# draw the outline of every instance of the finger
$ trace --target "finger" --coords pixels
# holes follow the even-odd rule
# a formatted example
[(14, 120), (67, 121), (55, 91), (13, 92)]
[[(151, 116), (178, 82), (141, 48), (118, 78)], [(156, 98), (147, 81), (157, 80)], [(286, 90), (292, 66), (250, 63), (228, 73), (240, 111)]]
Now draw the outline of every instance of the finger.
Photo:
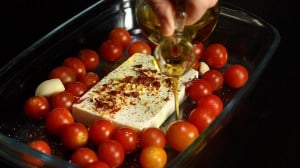
[(175, 27), (174, 18), (174, 10), (173, 6), (169, 0), (151, 0), (150, 3), (150, 4), (152, 8), (156, 14), (161, 24), (161, 31), (164, 36), (169, 36), (173, 34), (174, 32)]
[(215, 6), (218, 1), (219, 0), (187, 0), (186, 3), (186, 8), (187, 18), (185, 24), (187, 25), (191, 25), (197, 22), (205, 13), (208, 9), (214, 6)]

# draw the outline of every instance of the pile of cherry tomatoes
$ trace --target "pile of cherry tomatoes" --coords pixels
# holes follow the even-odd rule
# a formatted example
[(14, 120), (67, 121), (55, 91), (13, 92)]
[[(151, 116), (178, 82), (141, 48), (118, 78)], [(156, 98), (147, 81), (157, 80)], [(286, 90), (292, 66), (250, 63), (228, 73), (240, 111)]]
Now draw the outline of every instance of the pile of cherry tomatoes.
[[(114, 28), (110, 33), (107, 40), (100, 44), (98, 51), (90, 49), (81, 49), (76, 57), (67, 57), (62, 64), (52, 69), (48, 77), (50, 79), (58, 78), (64, 84), (65, 90), (47, 97), (39, 95), (35, 95), (27, 99), (24, 106), (24, 110), (27, 117), (34, 121), (44, 121), (47, 133), (53, 136), (59, 137), (64, 147), (71, 151), (68, 161), (86, 168), (91, 167), (99, 167), (103, 168), (112, 167), (120, 167), (124, 162), (127, 155), (135, 152), (139, 152), (139, 163), (142, 168), (153, 167), (165, 167), (169, 158), (166, 149), (168, 148), (177, 152), (181, 152), (197, 138), (222, 111), (224, 106), (220, 97), (214, 93), (221, 89), (225, 85), (233, 89), (237, 89), (243, 86), (248, 80), (248, 70), (242, 65), (229, 65), (226, 47), (219, 43), (210, 44), (206, 48), (201, 42), (194, 44), (196, 59), (194, 69), (201, 69), (201, 62), (206, 64), (209, 69), (205, 70), (198, 78), (190, 82), (186, 86), (186, 93), (196, 105), (189, 115), (187, 119), (178, 120), (170, 124), (167, 130), (163, 131), (158, 128), (147, 128), (141, 131), (135, 130), (129, 127), (119, 126), (112, 122), (107, 120), (99, 120), (88, 127), (75, 121), (72, 115), (71, 110), (72, 104), (90, 88), (100, 80), (98, 75), (94, 71), (99, 65), (101, 59), (110, 62), (118, 61), (124, 54), (125, 50), (129, 56), (137, 52), (152, 55), (152, 49), (148, 43), (144, 41), (131, 41), (131, 35), (125, 28)], [(47, 141), (40, 139), (28, 143), (29, 146), (42, 152), (51, 155), (51, 148)], [(34, 162), (31, 158), (31, 162), (35, 164), (42, 164), (42, 162)], [(228, 65), (224, 70), (225, 65)]]

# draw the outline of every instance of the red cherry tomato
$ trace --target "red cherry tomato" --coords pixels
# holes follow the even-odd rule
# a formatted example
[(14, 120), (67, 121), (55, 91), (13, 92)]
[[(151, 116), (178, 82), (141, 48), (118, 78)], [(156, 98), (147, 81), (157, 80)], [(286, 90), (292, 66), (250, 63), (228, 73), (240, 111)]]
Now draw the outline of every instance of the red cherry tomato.
[(103, 161), (98, 160), (98, 161), (93, 162), (88, 164), (85, 166), (83, 167), (86, 168), (109, 168), (109, 166)]
[(102, 43), (100, 47), (100, 56), (104, 58), (107, 61), (112, 62), (116, 61), (120, 59), (123, 53), (123, 48), (121, 44), (117, 41), (113, 40), (107, 40)]
[[(28, 145), (30, 147), (41, 152), (46, 154), (51, 155), (51, 148), (47, 141), (41, 140), (34, 140), (36, 141), (29, 142)], [(41, 160), (30, 155), (24, 154), (22, 154), (22, 157), (24, 160), (32, 165), (39, 167), (44, 167), (45, 162), (44, 162)]]
[(193, 45), (195, 52), (196, 61), (199, 62), (202, 58), (204, 56), (204, 52), (205, 48), (202, 42), (200, 42), (193, 44)]
[(211, 67), (214, 68), (220, 68), (224, 67), (227, 63), (228, 59), (228, 55), (227, 50), (224, 45), (223, 45), (219, 43), (212, 43), (214, 44), (210, 44), (205, 50), (204, 57), (205, 62)]
[(242, 65), (237, 64), (233, 64), (226, 69), (224, 73), (224, 81), (229, 87), (234, 88), (241, 88), (248, 80), (248, 70)]
[(200, 107), (207, 108), (211, 110), (214, 115), (215, 116), (219, 115), (222, 111), (224, 106), (222, 101), (220, 97), (216, 95), (212, 94), (211, 95), (207, 95), (200, 97), (197, 103), (197, 106)]
[(83, 82), (79, 81), (73, 81), (75, 82), (70, 82), (66, 87), (66, 91), (70, 92), (73, 96), (78, 97), (82, 96), (88, 89), (87, 85)]
[(129, 45), (128, 52), (129, 56), (130, 56), (136, 53), (141, 53), (151, 55), (152, 51), (150, 46), (145, 42), (141, 41), (136, 41), (134, 42)]
[(95, 70), (98, 66), (100, 62), (100, 60), (99, 56), (97, 52), (91, 49), (83, 49), (79, 51), (78, 56), (83, 62), (85, 66), (86, 70), (87, 71), (91, 71)]
[(212, 87), (210, 83), (207, 80), (203, 79), (196, 79), (192, 81), (186, 86), (186, 91), (188, 96), (194, 101), (197, 102), (201, 96), (212, 94)]
[(123, 147), (126, 154), (134, 152), (137, 149), (138, 145), (138, 136), (137, 132), (133, 128), (127, 127), (119, 127), (114, 131), (113, 135), (113, 139), (119, 142)]
[(61, 132), (61, 136), (62, 144), (67, 148), (71, 150), (75, 150), (86, 145), (88, 141), (88, 129), (84, 125), (80, 123), (75, 122), (73, 123), (67, 124), (63, 126)]
[(211, 109), (199, 106), (192, 110), (193, 111), (189, 114), (188, 121), (191, 123), (195, 126), (196, 126), (199, 132), (200, 133), (206, 129), (209, 125), (215, 118), (215, 114), (213, 113)]
[(74, 119), (70, 111), (67, 109), (63, 107), (56, 107), (58, 108), (53, 108), (48, 114), (46, 117), (45, 121), (45, 125), (47, 132), (51, 135), (56, 135), (56, 136), (60, 135), (61, 130), (64, 125), (69, 124), (74, 122)]
[(166, 151), (162, 148), (155, 146), (149, 146), (147, 147), (142, 149), (139, 159), (140, 163), (143, 168), (164, 168), (167, 162), (167, 155)]
[(69, 67), (74, 71), (76, 78), (77, 78), (82, 75), (86, 73), (86, 70), (84, 62), (79, 58), (77, 57), (68, 57), (64, 60), (63, 65)]
[(89, 129), (89, 139), (94, 145), (98, 145), (102, 142), (109, 139), (112, 139), (114, 131), (116, 130), (117, 126), (112, 122), (108, 120), (106, 120), (102, 119), (104, 120), (99, 120), (91, 124), (90, 128)]
[(213, 91), (217, 91), (217, 90), (221, 89), (221, 86), (222, 88), (224, 82), (224, 78), (222, 72), (218, 70), (214, 69), (211, 69), (207, 71), (202, 75), (202, 79), (205, 79), (206, 80), (211, 84)]
[(39, 121), (45, 118), (45, 117), (50, 110), (50, 104), (47, 98), (46, 98), (42, 96), (34, 96), (29, 98), (28, 98), (25, 103), (24, 107), (25, 115), (29, 118), (35, 121)]
[(112, 140), (107, 140), (103, 142), (98, 146), (98, 152), (97, 152), (99, 160), (101, 160), (108, 164), (109, 167), (116, 168), (121, 166), (121, 165), (124, 161), (125, 157), (125, 153), (123, 147), (118, 141)]
[(70, 82), (72, 82), (76, 80), (76, 76), (74, 71), (69, 67), (65, 66), (59, 66), (52, 69), (52, 71), (50, 73), (48, 78), (50, 79), (57, 78), (61, 80), (64, 85), (65, 85)]
[(187, 121), (182, 120), (178, 120), (174, 122), (167, 128), (166, 135), (167, 144), (173, 149), (179, 152), (182, 151), (190, 145), (199, 135), (199, 134), (198, 130), (196, 126)]
[(64, 107), (70, 110), (72, 106), (75, 101), (75, 96), (74, 98), (73, 94), (68, 91), (62, 91), (64, 92), (60, 92), (52, 96), (50, 102), (51, 100), (51, 105), (53, 108), (58, 107)]
[(81, 78), (80, 76), (78, 80), (86, 84), (88, 88), (90, 88), (96, 84), (100, 79), (98, 75), (99, 74), (97, 74), (93, 72), (87, 72), (87, 73), (81, 76)]
[(161, 129), (154, 127), (148, 127), (150, 128), (145, 128), (145, 129), (141, 131), (140, 136), (140, 147), (143, 148), (150, 146), (155, 146), (159, 147), (164, 148), (166, 144), (166, 137), (164, 133)]
[(108, 39), (113, 40), (115, 40), (121, 43), (121, 44), (124, 49), (130, 44), (131, 40), (131, 36), (130, 33), (124, 28), (119, 27), (112, 29), (110, 33), (109, 32), (109, 36)]
[(72, 164), (73, 163), (83, 167), (98, 160), (98, 158), (97, 154), (93, 149), (86, 147), (82, 147), (77, 149), (71, 154), (70, 160)]
[(30, 146), (30, 147), (39, 151), (46, 154), (51, 155), (51, 148), (49, 144), (47, 144), (49, 143), (43, 140), (36, 140), (34, 141), (33, 141), (27, 144)]

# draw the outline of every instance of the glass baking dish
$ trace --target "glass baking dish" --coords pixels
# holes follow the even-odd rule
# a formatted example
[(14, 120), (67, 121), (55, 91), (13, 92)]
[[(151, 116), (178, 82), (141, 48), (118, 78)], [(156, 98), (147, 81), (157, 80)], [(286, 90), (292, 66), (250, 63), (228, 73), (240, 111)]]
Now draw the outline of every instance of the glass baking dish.
[[(36, 87), (40, 82), (46, 79), (51, 69), (60, 64), (66, 57), (75, 55), (82, 48), (91, 48), (97, 50), (101, 42), (107, 39), (107, 35), (110, 30), (115, 27), (125, 27), (130, 31), (134, 38), (142, 38), (141, 31), (138, 26), (135, 19), (134, 0), (112, 0), (108, 1), (100, 0), (68, 20), (47, 34), (18, 55), (0, 70), (0, 109), (2, 109), (0, 120), (0, 157), (1, 161), (13, 166), (28, 167), (34, 167), (34, 165), (27, 163), (24, 159), (24, 154), (31, 156), (43, 162), (45, 167), (77, 167), (64, 158), (67, 152), (61, 150), (58, 140), (47, 135), (43, 123), (33, 123), (25, 118), (23, 110), (24, 103), (27, 98), (33, 95)], [(221, 13), (216, 28), (209, 38), (205, 43), (219, 42), (223, 44), (227, 47), (229, 54), (229, 63), (239, 63), (244, 65), (248, 68), (250, 76), (248, 82), (240, 90), (222, 90), (222, 98), (225, 104), (224, 110), (204, 132), (199, 136), (195, 142), (168, 162), (167, 167), (180, 167), (187, 166), (201, 151), (209, 140), (230, 121), (232, 115), (236, 112), (240, 104), (251, 91), (260, 77), (280, 42), (280, 36), (277, 29), (262, 19), (246, 11), (228, 3), (222, 2), (220, 7)], [(25, 143), (38, 138), (41, 139), (47, 139), (53, 147), (53, 155), (49, 156), (29, 148)], [(99, 75), (103, 76), (115, 67), (104, 65), (105, 69), (97, 68)], [(126, 161), (122, 167), (139, 167), (137, 161)], [(185, 102), (182, 108), (188, 108), (191, 103)]]

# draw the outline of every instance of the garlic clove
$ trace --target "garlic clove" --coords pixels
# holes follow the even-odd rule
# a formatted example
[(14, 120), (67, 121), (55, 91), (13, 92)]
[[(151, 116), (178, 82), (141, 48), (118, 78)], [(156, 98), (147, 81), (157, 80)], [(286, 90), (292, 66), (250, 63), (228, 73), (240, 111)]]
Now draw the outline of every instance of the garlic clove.
[(46, 97), (50, 97), (55, 94), (56, 94), (65, 90), (65, 88), (61, 80), (56, 78), (54, 79), (52, 79), (46, 80), (39, 84), (36, 89), (35, 94), (36, 95), (44, 96)]

